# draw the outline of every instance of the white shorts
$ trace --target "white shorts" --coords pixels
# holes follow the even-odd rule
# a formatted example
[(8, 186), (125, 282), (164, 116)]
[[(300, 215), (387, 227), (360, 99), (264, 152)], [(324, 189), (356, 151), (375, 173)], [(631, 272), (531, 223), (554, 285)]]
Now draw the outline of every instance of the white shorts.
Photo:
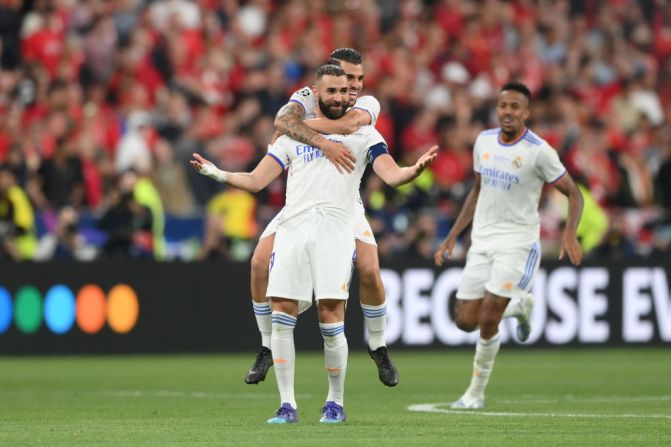
[(277, 229), (270, 264), (270, 270), (267, 296), (299, 300), (299, 313), (311, 307), (313, 292), (316, 299), (348, 299), (355, 254), (355, 242), (350, 228), (343, 224), (342, 220), (317, 209), (304, 216), (299, 216), (282, 223)]
[(456, 295), (458, 299), (468, 300), (483, 299), (486, 291), (495, 295), (512, 299), (522, 297), (531, 289), (534, 277), (540, 265), (540, 245), (537, 241), (525, 246), (497, 250), (495, 249), (477, 253), (469, 251), (463, 272), (461, 282)]
[(278, 213), (271, 221), (266, 227), (260, 237), (260, 239), (270, 236), (276, 233), (279, 223), (282, 211), (281, 209)]
[[(359, 205), (354, 209), (356, 210), (352, 224), (352, 229), (355, 239), (365, 243), (377, 246), (377, 244), (373, 232), (367, 219), (363, 207)], [(281, 210), (266, 227), (260, 237), (260, 239), (270, 236), (276, 233), (279, 223), (281, 214)]]
[(353, 233), (355, 239), (367, 244), (377, 246), (377, 244), (373, 232), (369, 223), (366, 217), (365, 212), (362, 206), (360, 206), (355, 208), (355, 213), (353, 217), (352, 228)]

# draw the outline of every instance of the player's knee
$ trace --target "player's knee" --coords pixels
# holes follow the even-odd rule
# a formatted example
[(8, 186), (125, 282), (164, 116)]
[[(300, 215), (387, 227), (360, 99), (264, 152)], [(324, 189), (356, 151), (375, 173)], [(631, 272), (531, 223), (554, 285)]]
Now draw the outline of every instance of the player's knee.
[(471, 332), (475, 330), (478, 326), (477, 321), (476, 321), (469, 319), (457, 317), (455, 320), (455, 323), (458, 328), (466, 332)]
[(280, 312), (285, 313), (289, 315), (296, 316), (298, 315), (298, 302), (294, 300), (285, 299), (281, 298), (271, 298), (272, 308), (274, 312)]
[(261, 277), (268, 276), (268, 271), (269, 267), (270, 257), (264, 253), (258, 250), (256, 250), (253, 255), (251, 261), (251, 267), (252, 275), (257, 277)]
[(362, 285), (371, 287), (375, 286), (381, 282), (380, 275), (380, 267), (375, 263), (362, 263), (357, 265), (357, 271), (359, 275), (359, 280)]
[(462, 312), (457, 309), (455, 312), (455, 325), (460, 329), (464, 331), (469, 332), (474, 331), (478, 327), (478, 323), (477, 319), (469, 315), (464, 312)]

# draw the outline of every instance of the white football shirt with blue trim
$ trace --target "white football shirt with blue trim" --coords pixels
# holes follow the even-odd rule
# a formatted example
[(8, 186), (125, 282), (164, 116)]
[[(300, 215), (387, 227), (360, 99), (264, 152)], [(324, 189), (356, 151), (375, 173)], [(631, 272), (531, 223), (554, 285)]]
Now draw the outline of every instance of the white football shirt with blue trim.
[(538, 211), (539, 201), (544, 184), (557, 182), (567, 172), (556, 151), (544, 140), (528, 129), (518, 140), (508, 144), (501, 142), (499, 128), (482, 131), (476, 140), (473, 152), (474, 171), (481, 176), (481, 187), (474, 215), (472, 234), (472, 249), (481, 251), (493, 248), (524, 245), (540, 239), (540, 221)]
[(268, 155), (274, 158), (284, 170), (288, 170), (285, 207), (283, 208), (280, 223), (311, 209), (320, 208), (349, 222), (353, 215), (355, 203), (352, 199), (358, 194), (361, 178), (364, 172), (371, 148), (383, 146), (386, 154), (386, 143), (380, 133), (372, 126), (363, 126), (354, 133), (347, 135), (326, 135), (327, 139), (343, 143), (353, 152), (357, 160), (353, 172), (340, 174), (333, 164), (326, 159), (321, 150), (285, 136), (278, 138), (274, 144), (268, 147)]

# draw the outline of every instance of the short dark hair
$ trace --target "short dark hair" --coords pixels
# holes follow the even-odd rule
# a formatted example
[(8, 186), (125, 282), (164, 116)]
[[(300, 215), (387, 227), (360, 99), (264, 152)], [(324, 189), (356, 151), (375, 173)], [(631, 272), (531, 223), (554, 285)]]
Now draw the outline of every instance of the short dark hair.
[(501, 87), (500, 92), (507, 91), (515, 91), (523, 94), (527, 99), (529, 105), (531, 102), (531, 93), (529, 89), (526, 85), (521, 82), (513, 81), (515, 82), (510, 82)]
[(360, 52), (354, 49), (350, 48), (338, 48), (329, 55), (329, 59), (334, 59), (354, 64), (354, 65), (358, 65), (362, 64), (362, 56)]
[(317, 82), (323, 77), (327, 75), (336, 76), (345, 76), (345, 73), (341, 67), (337, 65), (331, 64), (324, 64), (319, 67), (316, 72), (315, 79)]

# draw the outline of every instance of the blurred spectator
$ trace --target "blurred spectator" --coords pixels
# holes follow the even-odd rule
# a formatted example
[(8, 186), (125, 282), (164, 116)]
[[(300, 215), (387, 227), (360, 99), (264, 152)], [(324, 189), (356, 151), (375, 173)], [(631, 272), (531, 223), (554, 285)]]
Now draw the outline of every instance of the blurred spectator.
[(243, 261), (249, 258), (254, 248), (253, 240), (257, 234), (257, 228), (255, 214), (256, 199), (253, 195), (245, 191), (234, 189), (227, 189), (215, 195), (209, 202), (206, 211), (206, 226), (205, 243), (199, 258), (204, 259), (219, 256), (225, 252), (230, 259)]
[(119, 142), (116, 152), (116, 160), (115, 164), (117, 172), (121, 173), (130, 169), (136, 170), (137, 172), (148, 173), (152, 167), (152, 158), (149, 143), (152, 135), (151, 116), (147, 113), (143, 111), (135, 111), (128, 118), (126, 132)]
[(96, 18), (95, 22), (90, 24), (90, 30), (86, 35), (84, 42), (85, 65), (83, 69), (87, 70), (92, 82), (104, 83), (108, 82), (114, 73), (115, 69), (115, 57), (117, 42), (117, 32), (113, 18), (104, 16)]
[(152, 211), (148, 207), (141, 204), (135, 197), (134, 189), (136, 180), (134, 173), (128, 172), (120, 177), (117, 189), (112, 190), (108, 198), (109, 204), (99, 222), (99, 228), (108, 234), (108, 238), (103, 247), (102, 253), (105, 258), (119, 259), (134, 258), (154, 258), (154, 238), (152, 233), (153, 221)]
[[(620, 0), (616, 2), (467, 0), (358, 1), (182, 0), (52, 1), (0, 0), (0, 163), (10, 163), (17, 185), (29, 194), (38, 217), (48, 221), (58, 209), (72, 205), (83, 217), (83, 225), (95, 226), (96, 216), (113, 201), (118, 204), (117, 177), (131, 168), (138, 175), (135, 200), (151, 211), (152, 254), (164, 258), (165, 219), (200, 216), (220, 188), (184, 167), (192, 152), (205, 152), (226, 169), (243, 171), (264, 155), (272, 132), (272, 117), (295, 89), (312, 83), (312, 73), (336, 46), (350, 46), (363, 51), (367, 93), (377, 97), (382, 107), (377, 126), (397, 161), (411, 164), (415, 150), (438, 142), (442, 152), (430, 172), (398, 191), (385, 188), (370, 174), (362, 181), (362, 195), (374, 221), (381, 255), (423, 255), (431, 239), (426, 216), (435, 215), (437, 238), (442, 238), (471, 183), (471, 147), (480, 130), (497, 125), (491, 113), (499, 87), (510, 80), (521, 79), (533, 89), (534, 97), (530, 124), (559, 151), (572, 176), (582, 178), (598, 209), (619, 226), (610, 230), (609, 248), (626, 257), (667, 251), (668, 216), (671, 209), (669, 118), (671, 111), (671, 3), (660, 1)], [(265, 193), (255, 196), (255, 219), (243, 218), (249, 238), (282, 207), (285, 179), (280, 178)], [(557, 229), (563, 220), (550, 200), (543, 202), (544, 228)], [(220, 256), (244, 258), (245, 250), (232, 249), (225, 236)], [(210, 217), (202, 228), (231, 227), (228, 216), (217, 223)], [(417, 231), (428, 236), (407, 240)]]
[(169, 144), (166, 140), (160, 139), (156, 142), (154, 154), (155, 156), (155, 162), (154, 167), (151, 173), (151, 181), (155, 186), (159, 196), (162, 198), (166, 213), (177, 216), (186, 216), (193, 215), (196, 211), (194, 201), (188, 186), (187, 177), (185, 170), (187, 165), (175, 163), (173, 151)]
[(631, 237), (627, 235), (626, 221), (621, 214), (616, 216), (611, 216), (610, 228), (604, 239), (602, 244), (595, 249), (595, 253), (598, 259), (620, 260), (625, 258), (634, 256), (636, 252), (635, 244)]
[(5, 167), (0, 167), (0, 259), (8, 259), (17, 260), (20, 258), (16, 244), (16, 236), (18, 231), (15, 220), (15, 211), (13, 202), (9, 199), (9, 190), (13, 184), (13, 174)]
[(421, 213), (418, 217), (414, 224), (408, 228), (408, 231), (404, 233), (403, 238), (407, 247), (405, 255), (409, 257), (417, 257), (429, 261), (433, 259), (433, 254), (437, 247), (436, 243), (437, 239), (437, 230), (436, 219), (433, 213)]
[(158, 191), (149, 177), (140, 175), (138, 177), (134, 172), (130, 171), (123, 174), (121, 180), (124, 184), (124, 188), (128, 188), (132, 190), (133, 198), (133, 204), (136, 202), (138, 206), (133, 205), (133, 212), (139, 214), (139, 207), (149, 210), (151, 223), (150, 228), (152, 241), (151, 242), (153, 257), (157, 260), (161, 260), (165, 259), (166, 253), (165, 228), (165, 215), (163, 202)]
[(228, 258), (229, 248), (227, 240), (222, 232), (223, 217), (215, 214), (206, 215), (203, 241), (196, 259), (201, 260), (226, 259)]
[(17, 68), (21, 62), (20, 33), (22, 18), (22, 0), (5, 0), (0, 3), (0, 69), (7, 70), (12, 70)]
[(0, 258), (16, 260), (28, 260), (34, 258), (36, 247), (36, 241), (33, 209), (24, 191), (16, 182), (14, 174), (8, 166), (0, 164)]
[(48, 10), (41, 14), (32, 12), (27, 15), (24, 20), (22, 30), (22, 55), (24, 60), (28, 62), (33, 61), (39, 62), (43, 65), (51, 79), (55, 78), (60, 58), (64, 55), (65, 49), (64, 43), (66, 31), (62, 19), (56, 10)]
[(658, 195), (660, 204), (669, 212), (671, 212), (671, 134), (670, 137), (670, 141), (666, 143), (666, 144), (662, 150), (663, 158), (657, 174)]
[(42, 194), (33, 198), (40, 208), (58, 210), (67, 205), (82, 207), (85, 203), (85, 193), (82, 160), (76, 152), (76, 147), (72, 139), (62, 139), (56, 143), (56, 147), (52, 156), (42, 162), (38, 174)]

